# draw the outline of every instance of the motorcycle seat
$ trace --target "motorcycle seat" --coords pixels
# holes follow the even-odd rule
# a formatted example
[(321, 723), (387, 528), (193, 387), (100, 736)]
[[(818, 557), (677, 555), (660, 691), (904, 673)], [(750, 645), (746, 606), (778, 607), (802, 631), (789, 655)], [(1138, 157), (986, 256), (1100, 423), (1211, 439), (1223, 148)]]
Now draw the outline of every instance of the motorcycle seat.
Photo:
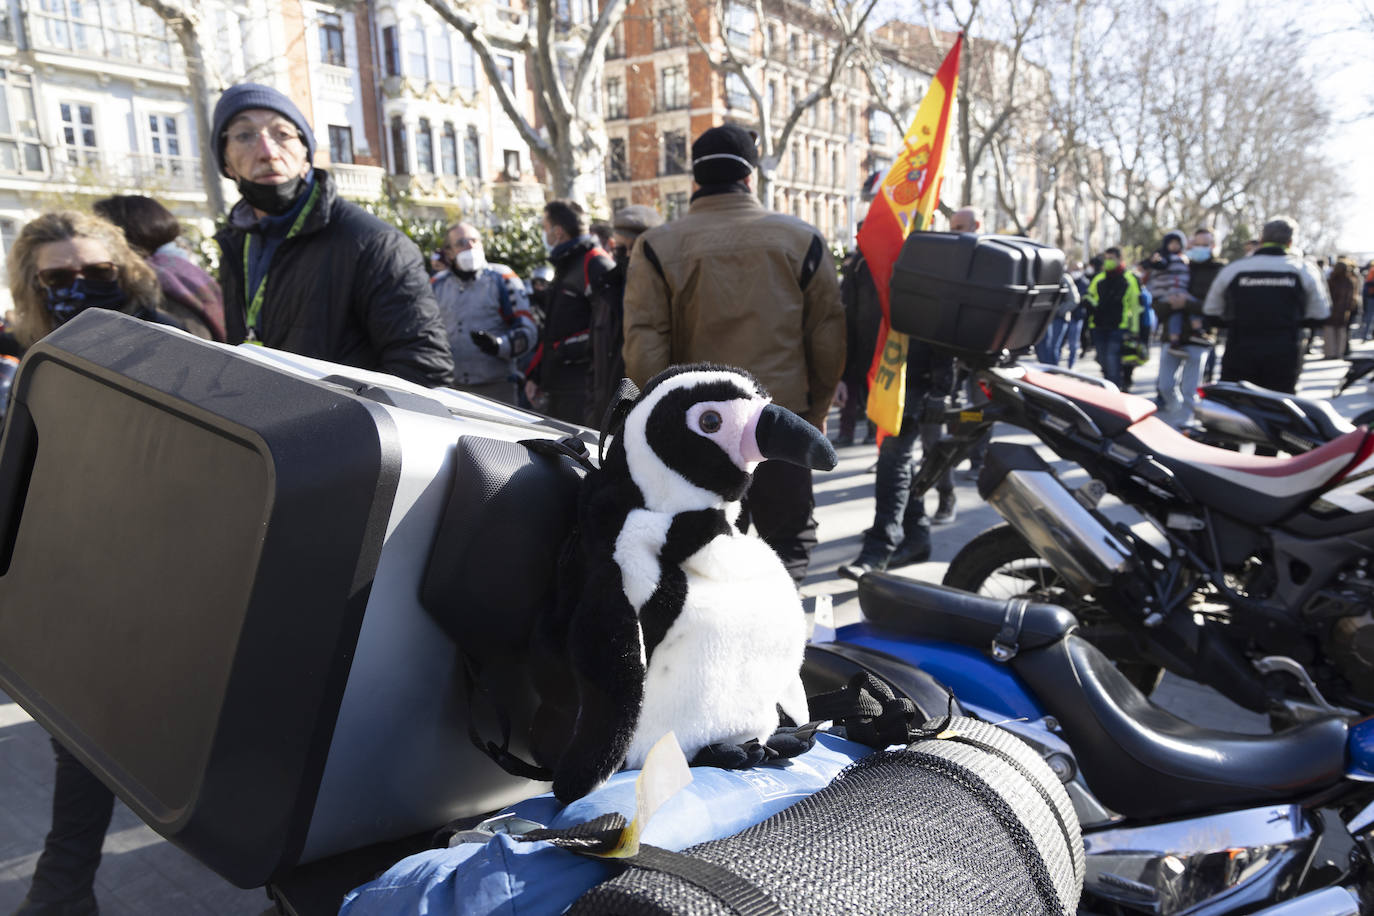
[(1331, 483), (1361, 455), (1368, 433), (1364, 428), (1356, 429), (1310, 451), (1293, 456), (1269, 457), (1245, 454), (1200, 443), (1180, 433), (1156, 417), (1148, 417), (1132, 425), (1120, 444), (1151, 454), (1157, 461), (1169, 469), (1198, 500), (1245, 523), (1260, 525), (1272, 524), (1305, 505), (1315, 494)]
[(1149, 399), (1078, 380), (1070, 376), (1027, 368), (1021, 378), (1025, 383), (1059, 395), (1072, 401), (1088, 416), (1106, 437), (1115, 437), (1136, 423), (1155, 414), (1158, 407)]
[[(873, 623), (897, 634), (987, 649), (1002, 630), (1008, 614), (1008, 601), (982, 596), (936, 584), (921, 582), (885, 573), (869, 573), (859, 581), (859, 597), (864, 617)], [(1041, 648), (1057, 642), (1078, 625), (1072, 612), (1052, 603), (1028, 603), (1025, 608), (1015, 640), (1019, 649)]]
[(1244, 735), (1205, 728), (1191, 724), (1156, 705), (1127, 680), (1106, 656), (1079, 636), (1071, 634), (1053, 646), (1018, 654), (1010, 664), (1059, 722), (1065, 739), (1073, 747), (1088, 787), (1108, 808), (1132, 818), (1163, 818), (1290, 799), (1330, 786), (1344, 777), (1348, 724), (1341, 718), (1320, 719), (1273, 735)]

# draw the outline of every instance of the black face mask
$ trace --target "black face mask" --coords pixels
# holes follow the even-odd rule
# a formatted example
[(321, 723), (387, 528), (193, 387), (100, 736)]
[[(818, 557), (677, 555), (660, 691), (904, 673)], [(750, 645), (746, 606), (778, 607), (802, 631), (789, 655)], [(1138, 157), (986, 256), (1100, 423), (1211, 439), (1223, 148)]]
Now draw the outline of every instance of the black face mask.
[(304, 177), (297, 177), (280, 184), (265, 184), (252, 182), (241, 178), (237, 180), (236, 184), (242, 196), (254, 209), (274, 216), (286, 213), (294, 206), (306, 184)]
[(125, 304), (128, 298), (117, 280), (101, 282), (78, 276), (69, 288), (61, 289), (44, 288), (47, 306), (56, 326), (60, 326), (88, 308), (100, 308), (119, 311)]

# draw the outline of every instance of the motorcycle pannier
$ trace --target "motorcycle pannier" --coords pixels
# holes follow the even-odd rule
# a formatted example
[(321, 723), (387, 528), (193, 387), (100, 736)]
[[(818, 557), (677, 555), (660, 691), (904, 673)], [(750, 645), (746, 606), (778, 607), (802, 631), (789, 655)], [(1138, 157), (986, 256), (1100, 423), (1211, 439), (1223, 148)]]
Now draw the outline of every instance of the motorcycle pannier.
[(977, 235), (965, 233), (914, 232), (906, 239), (893, 270), (890, 287), (892, 328), (965, 356), (988, 356), (1033, 345), (1043, 334), (1059, 300), (1065, 257), (1060, 250), (1018, 237)]
[[(508, 775), (471, 744), (456, 646), (421, 604), (426, 567), (451, 518), (484, 533), (467, 555), (442, 558), (451, 566), (488, 569), (492, 580), (521, 580), (504, 588), (470, 582), (469, 611), (511, 623), (544, 595), (539, 570), (552, 570), (562, 523), (531, 498), (520, 519), (490, 516), (492, 483), (518, 475), (535, 495), (544, 464), (518, 442), (561, 435), (525, 413), (453, 391), (423, 389), (394, 378), (251, 346), (231, 347), (93, 308), (31, 348), (19, 373), (0, 451), (0, 686), (157, 831), (239, 886), (260, 886), (302, 863), (427, 830), (452, 818), (492, 811), (537, 792), (540, 784)], [(547, 482), (567, 495), (549, 511), (570, 516), (577, 478)]]

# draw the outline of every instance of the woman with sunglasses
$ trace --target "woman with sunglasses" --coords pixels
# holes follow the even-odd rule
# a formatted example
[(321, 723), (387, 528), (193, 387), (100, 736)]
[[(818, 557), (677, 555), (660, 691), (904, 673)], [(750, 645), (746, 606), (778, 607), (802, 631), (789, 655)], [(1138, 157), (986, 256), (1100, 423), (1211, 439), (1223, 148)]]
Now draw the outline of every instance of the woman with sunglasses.
[[(8, 270), (16, 317), (15, 337), (26, 348), (86, 308), (104, 308), (186, 329), (186, 323), (174, 320), (159, 308), (162, 298), (156, 274), (129, 246), (119, 228), (98, 217), (71, 211), (46, 213), (25, 225), (10, 251)], [(99, 912), (92, 889), (104, 839), (112, 814), (114, 795), (70, 753), (54, 740), (57, 762), (53, 798), (53, 819), (27, 895), (14, 916), (86, 916)], [(201, 336), (210, 337), (201, 323)]]
[(75, 211), (58, 211), (39, 216), (25, 225), (10, 251), (8, 263), (9, 281), (16, 317), (15, 337), (22, 347), (28, 347), (54, 329), (87, 308), (104, 308), (187, 330), (209, 340), (211, 334), (203, 321), (190, 315), (178, 320), (161, 309), (162, 295), (155, 272), (130, 248), (121, 229), (101, 218)]

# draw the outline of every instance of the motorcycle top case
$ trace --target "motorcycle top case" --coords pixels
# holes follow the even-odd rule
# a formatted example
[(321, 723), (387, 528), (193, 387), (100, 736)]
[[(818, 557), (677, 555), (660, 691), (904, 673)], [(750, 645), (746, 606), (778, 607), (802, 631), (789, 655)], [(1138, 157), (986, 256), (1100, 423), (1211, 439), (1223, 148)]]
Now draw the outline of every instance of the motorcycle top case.
[[(543, 785), (508, 775), (471, 745), (455, 645), (421, 605), (421, 590), (436, 535), (448, 524), (483, 525), (480, 491), (470, 506), (457, 497), (488, 485), (464, 481), (461, 469), (474, 461), (530, 461), (521, 440), (558, 437), (570, 431), (533, 415), (451, 390), (430, 391), (387, 376), (250, 346), (229, 347), (106, 311), (90, 309), (37, 344), (22, 363), (0, 449), (0, 686), (159, 832), (243, 888), (260, 885), (302, 863), (494, 810), (543, 790)], [(519, 544), (524, 531), (510, 520), (487, 533), (492, 550)], [(552, 565), (552, 557), (526, 554), (505, 560)], [(490, 603), (471, 612), (498, 616), (506, 609)]]
[(893, 329), (965, 356), (987, 356), (1031, 346), (1041, 337), (1053, 316), (1059, 297), (1065, 257), (1060, 250), (1019, 237), (940, 232), (912, 232), (907, 238), (894, 265), (890, 286), (890, 310)]

